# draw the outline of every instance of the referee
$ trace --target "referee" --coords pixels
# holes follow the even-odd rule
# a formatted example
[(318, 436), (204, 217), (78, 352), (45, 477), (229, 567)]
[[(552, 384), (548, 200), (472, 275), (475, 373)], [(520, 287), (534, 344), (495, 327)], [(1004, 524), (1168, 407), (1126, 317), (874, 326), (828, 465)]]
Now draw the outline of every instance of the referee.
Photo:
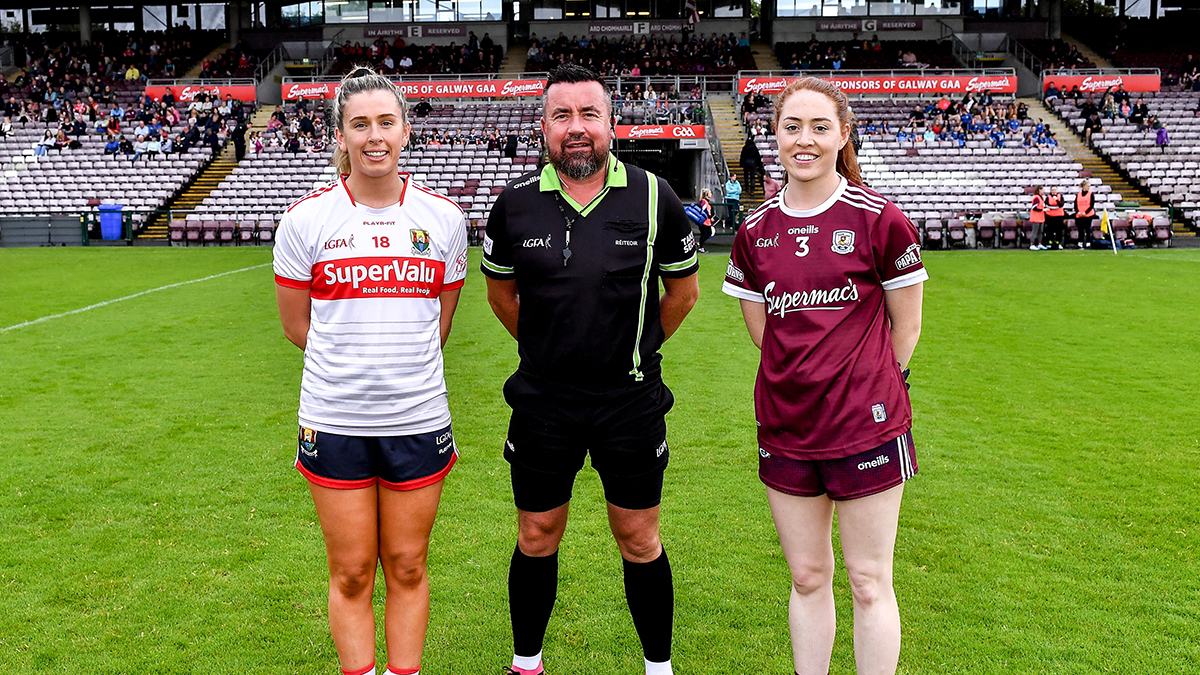
[[(517, 341), (520, 366), (503, 388), (512, 412), (505, 448), (519, 520), (518, 542), (509, 569), (509, 597), (515, 649), (510, 675), (542, 674), (542, 643), (557, 594), (559, 545), (565, 530), (574, 480), (588, 453), (603, 485), (610, 525), (622, 556), (627, 602), (644, 651), (647, 675), (670, 675), (673, 593), (671, 569), (659, 536), (659, 514), (664, 472), (669, 456), (664, 415), (673, 406), (673, 396), (662, 380), (659, 347), (678, 328), (698, 298), (696, 247), (683, 205), (663, 179), (617, 160), (608, 150), (614, 134), (610, 91), (595, 72), (567, 64), (548, 75), (541, 123), (549, 159), (544, 169), (513, 181), (497, 199), (488, 220), (482, 265), (492, 310)], [(559, 667), (573, 673), (582, 663)]]

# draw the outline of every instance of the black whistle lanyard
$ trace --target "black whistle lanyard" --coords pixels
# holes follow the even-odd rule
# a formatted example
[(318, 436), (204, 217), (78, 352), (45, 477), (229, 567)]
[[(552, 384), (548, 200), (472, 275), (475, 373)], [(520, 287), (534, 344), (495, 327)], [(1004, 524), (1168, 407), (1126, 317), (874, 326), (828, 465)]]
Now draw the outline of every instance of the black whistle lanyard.
[(563, 201), (561, 195), (555, 190), (556, 205), (563, 216), (565, 223), (565, 241), (564, 248), (562, 252), (564, 268), (566, 267), (572, 255), (570, 248), (571, 229), (574, 223), (578, 219), (578, 215), (574, 218), (570, 217), (563, 205)]

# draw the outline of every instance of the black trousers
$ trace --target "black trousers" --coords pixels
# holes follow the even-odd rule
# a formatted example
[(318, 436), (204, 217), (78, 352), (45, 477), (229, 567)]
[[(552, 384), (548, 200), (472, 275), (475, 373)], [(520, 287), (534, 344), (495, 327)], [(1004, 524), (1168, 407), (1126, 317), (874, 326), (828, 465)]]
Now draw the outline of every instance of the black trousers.
[(1095, 217), (1089, 216), (1082, 217), (1077, 215), (1074, 220), (1078, 229), (1079, 242), (1085, 245), (1085, 247), (1089, 245), (1092, 239), (1092, 222)]
[(1057, 246), (1062, 245), (1065, 232), (1065, 216), (1054, 216), (1046, 215), (1046, 230), (1045, 243), (1049, 246)]

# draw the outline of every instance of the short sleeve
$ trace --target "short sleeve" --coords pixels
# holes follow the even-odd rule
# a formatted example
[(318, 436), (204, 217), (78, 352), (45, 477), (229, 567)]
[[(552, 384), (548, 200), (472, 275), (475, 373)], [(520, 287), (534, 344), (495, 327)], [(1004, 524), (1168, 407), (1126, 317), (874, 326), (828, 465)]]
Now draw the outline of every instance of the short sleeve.
[(751, 254), (749, 228), (743, 227), (736, 233), (727, 268), (725, 280), (722, 287), (722, 292), (737, 298), (761, 303), (765, 302), (761, 288), (757, 282)]
[(464, 213), (456, 210), (451, 218), (450, 236), (446, 253), (446, 266), (443, 282), (443, 290), (450, 290), (459, 288), (463, 285), (467, 272), (468, 256), (467, 233), (467, 226)]
[(493, 205), (488, 217), (483, 244), (483, 256), (481, 264), (481, 271), (488, 277), (502, 280), (515, 279), (515, 273), (509, 236), (507, 232), (506, 213), (506, 190), (499, 195)]
[(875, 264), (885, 291), (902, 288), (923, 282), (929, 278), (921, 260), (919, 232), (914, 224), (890, 201), (884, 208), (877, 223), (873, 244)]
[(307, 290), (311, 287), (312, 267), (315, 261), (313, 251), (303, 240), (298, 224), (291, 213), (285, 213), (280, 222), (276, 235), (276, 243), (273, 249), (274, 262), (273, 267), (277, 284), (289, 288)]
[(646, 173), (649, 178), (657, 181), (658, 206), (657, 211), (658, 224), (654, 247), (655, 262), (660, 276), (668, 278), (685, 278), (698, 272), (698, 260), (697, 247), (691, 228), (691, 220), (686, 214), (683, 204), (665, 181), (652, 174)]

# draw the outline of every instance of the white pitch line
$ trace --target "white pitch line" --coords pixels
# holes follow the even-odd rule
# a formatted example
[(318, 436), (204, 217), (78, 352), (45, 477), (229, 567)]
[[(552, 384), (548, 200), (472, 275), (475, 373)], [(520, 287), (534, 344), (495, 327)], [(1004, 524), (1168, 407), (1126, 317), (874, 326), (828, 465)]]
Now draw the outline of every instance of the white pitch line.
[(58, 314), (47, 316), (6, 327), (0, 329), (0, 333), (33, 325), (54, 319), (84, 312), (119, 302), (135, 298), (152, 293), (186, 285), (192, 284), (271, 265), (273, 263), (264, 263), (262, 264), (221, 273), (212, 275), (202, 278), (166, 285), (119, 298), (105, 301), (81, 308)]
[(1135, 254), (1126, 254), (1127, 257), (1134, 257), (1161, 261), (1176, 262), (1183, 262), (1200, 263), (1200, 259), (1178, 257), (1160, 256), (1154, 256)]

